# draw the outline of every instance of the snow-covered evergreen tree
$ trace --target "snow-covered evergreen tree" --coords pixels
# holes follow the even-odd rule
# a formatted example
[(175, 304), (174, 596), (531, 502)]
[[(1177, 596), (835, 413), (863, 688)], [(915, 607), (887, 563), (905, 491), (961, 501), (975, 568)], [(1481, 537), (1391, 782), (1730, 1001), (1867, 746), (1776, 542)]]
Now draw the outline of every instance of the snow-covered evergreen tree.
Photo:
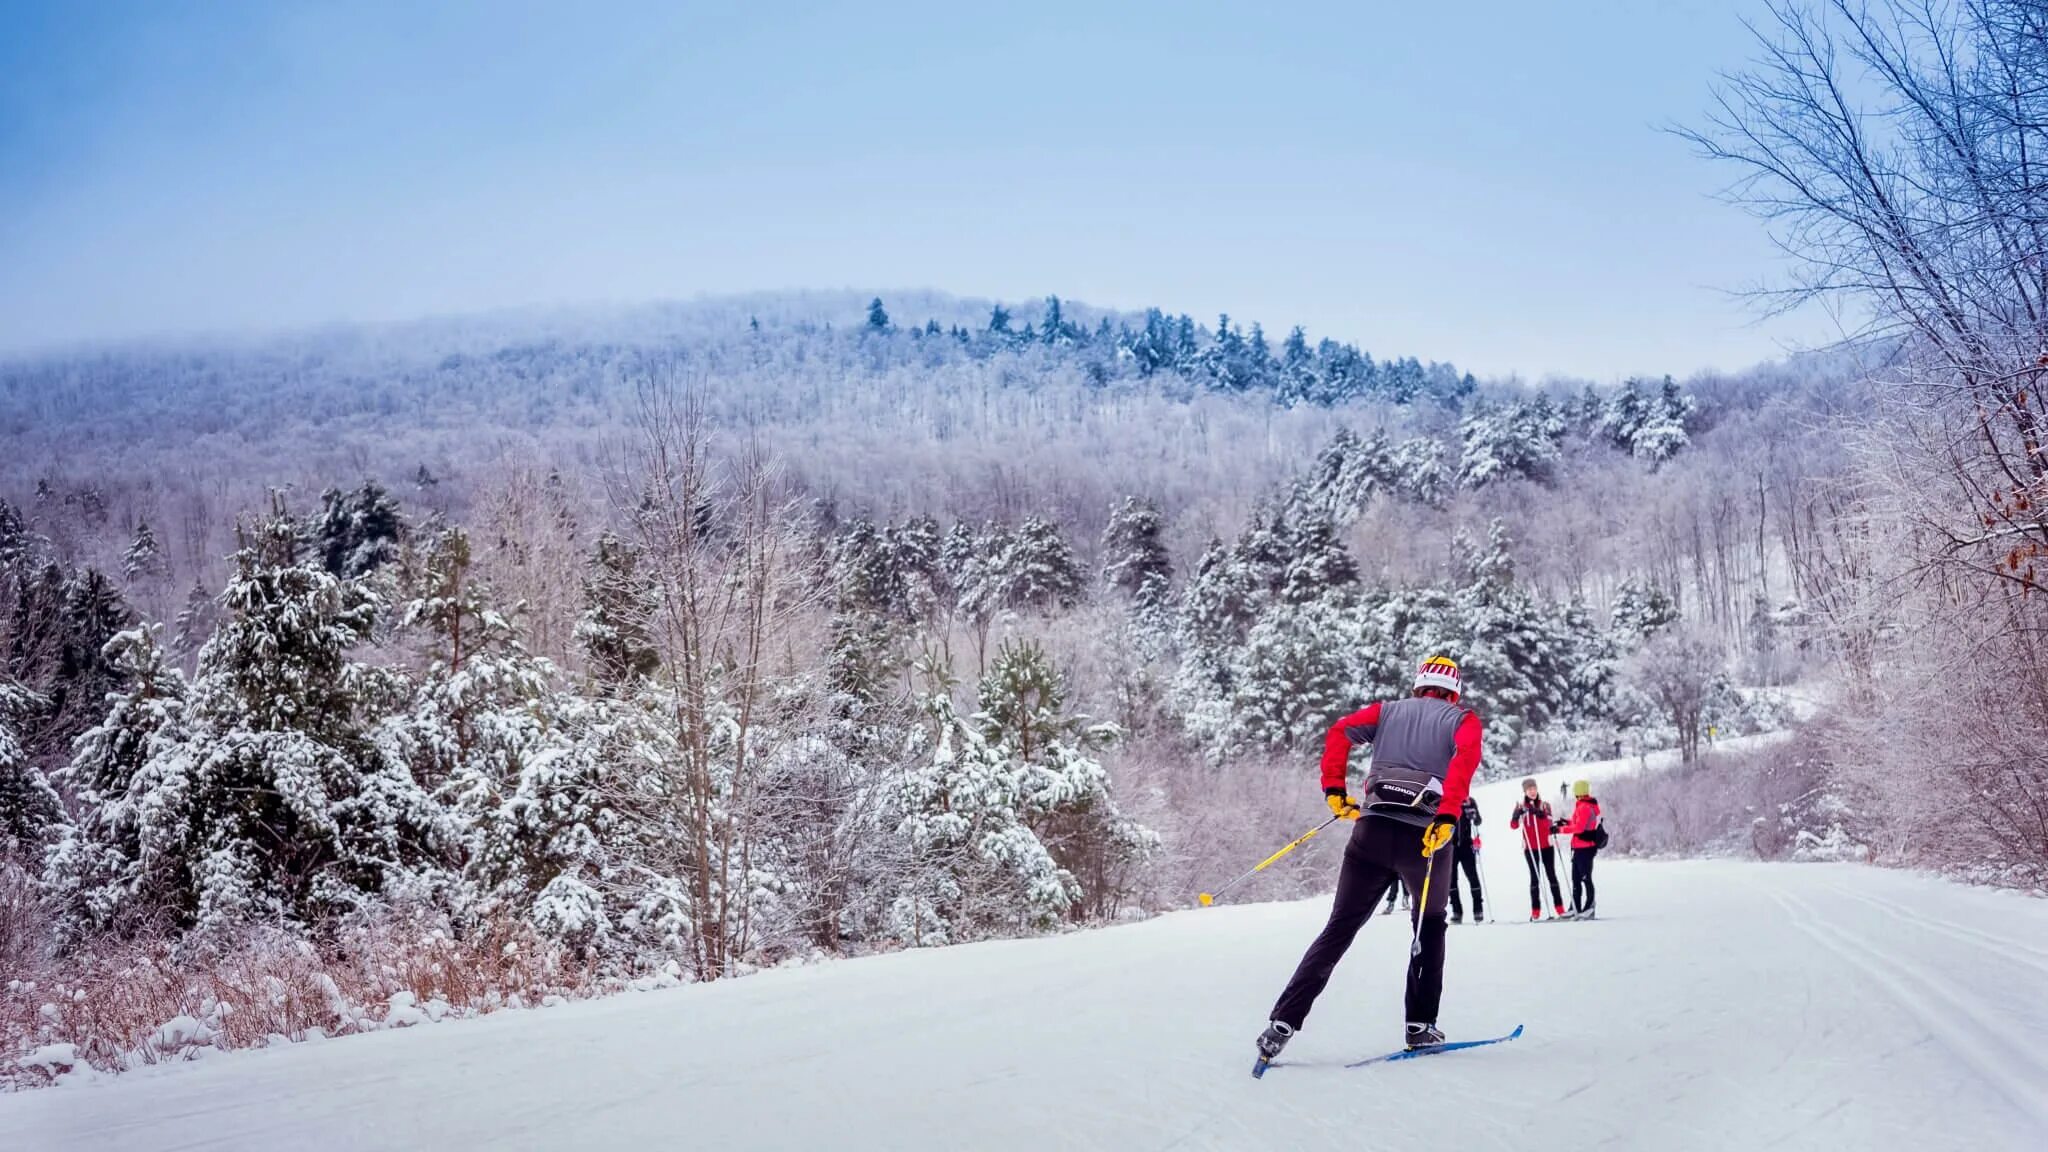
[(1513, 478), (1547, 480), (1560, 455), (1563, 421), (1547, 398), (1539, 397), (1536, 401), (1498, 406), (1474, 403), (1458, 425), (1462, 451), (1460, 478), (1464, 485), (1475, 488)]
[(1304, 329), (1296, 325), (1283, 343), (1279, 360), (1278, 375), (1274, 400), (1286, 408), (1305, 403), (1314, 403), (1323, 392), (1324, 382), (1319, 371), (1315, 355), (1309, 347)]
[(360, 582), (337, 577), (302, 552), (303, 527), (278, 505), (269, 519), (245, 533), (223, 600), (228, 616), (201, 652), (179, 739), (161, 741), (138, 776), (150, 782), (149, 795), (139, 800), (151, 823), (146, 842), (174, 846), (179, 859), (163, 868), (177, 887), (164, 895), (175, 918), (204, 927), (258, 919), (311, 918), (350, 905), (438, 859), (446, 831), (430, 799), (405, 768), (382, 755), (369, 736), (375, 718), (404, 692), (400, 676), (354, 662), (351, 651), (371, 637), (380, 605), (377, 596)]
[(1680, 619), (1680, 613), (1674, 600), (1658, 586), (1631, 578), (1622, 582), (1616, 589), (1611, 608), (1611, 629), (1628, 648), (1633, 648), (1646, 638)]
[(995, 618), (1005, 610), (1028, 608), (1047, 610), (1069, 607), (1081, 600), (1085, 581), (1080, 567), (1054, 521), (1032, 516), (1014, 530), (998, 524), (986, 524), (978, 533), (957, 524), (940, 546), (940, 565), (954, 594), (957, 608), (975, 634), (978, 653), (985, 654), (986, 636)]
[(194, 655), (210, 636), (219, 618), (219, 606), (217, 598), (196, 578), (173, 622), (169, 650), (180, 660)]
[(139, 520), (135, 535), (123, 555), (123, 576), (131, 582), (162, 580), (169, 575), (167, 563), (155, 534), (148, 521)]
[(182, 838), (189, 828), (177, 815), (186, 801), (181, 792), (190, 778), (182, 772), (194, 751), (187, 725), (187, 683), (160, 642), (156, 626), (145, 626), (118, 634), (107, 646), (106, 659), (123, 674), (127, 687), (109, 697), (106, 714), (77, 740), (72, 760), (59, 774), (75, 797), (78, 816), (49, 852), (44, 874), (68, 933), (76, 936), (93, 930), (134, 930), (170, 913), (191, 889), (192, 851)]
[(575, 638), (593, 681), (608, 687), (619, 687), (654, 672), (660, 659), (649, 630), (651, 587), (639, 570), (639, 550), (608, 531), (599, 537), (583, 581), (585, 607), (575, 627)]
[(378, 483), (366, 480), (358, 489), (347, 492), (332, 488), (322, 494), (322, 508), (309, 529), (321, 564), (334, 576), (349, 578), (362, 576), (397, 558), (405, 524), (396, 499)]
[(1483, 701), (1488, 719), (1487, 746), (1499, 761), (1529, 732), (1546, 728), (1569, 707), (1574, 668), (1570, 664), (1579, 647), (1575, 638), (1564, 633), (1557, 610), (1542, 603), (1515, 579), (1512, 546), (1502, 523), (1496, 519), (1483, 543), (1461, 538), (1457, 543), (1461, 584), (1455, 595), (1460, 636), (1453, 646), (1472, 700)]
[(1102, 542), (1103, 581), (1106, 586), (1125, 592), (1141, 605), (1162, 603), (1168, 592), (1172, 575), (1172, 561), (1164, 540), (1165, 520), (1157, 505), (1148, 499), (1131, 496), (1123, 499), (1112, 509)]
[(1033, 516), (1023, 522), (1002, 553), (998, 566), (999, 578), (1007, 585), (1006, 604), (1027, 607), (1069, 607), (1080, 600), (1085, 582), (1080, 567), (1056, 523), (1047, 518)]
[(1359, 706), (1347, 647), (1354, 630), (1343, 609), (1321, 598), (1275, 604), (1250, 630), (1231, 679), (1230, 722), (1211, 751), (1236, 751), (1253, 745), (1307, 752), (1335, 718)]
[(1453, 488), (1452, 477), (1444, 462), (1444, 445), (1429, 437), (1417, 437), (1402, 441), (1392, 446), (1387, 455), (1385, 467), (1397, 492), (1413, 502), (1431, 505), (1439, 504)]
[(1045, 312), (1040, 328), (1039, 338), (1042, 343), (1055, 346), (1072, 345), (1085, 334), (1065, 317), (1061, 300), (1056, 294), (1046, 297)]
[(1683, 395), (1674, 381), (1667, 375), (1662, 382), (1659, 395), (1642, 424), (1634, 433), (1631, 444), (1632, 455), (1656, 463), (1671, 458), (1690, 444), (1688, 425), (1694, 415), (1695, 403), (1691, 397)]
[(45, 704), (33, 693), (16, 683), (0, 679), (0, 859), (23, 857), (32, 852), (63, 815), (59, 797), (39, 768), (33, 762), (21, 727)]
[(981, 711), (977, 719), (985, 739), (1009, 747), (1025, 760), (1035, 759), (1056, 741), (1079, 739), (1083, 732), (1082, 723), (1066, 715), (1066, 690), (1063, 678), (1042, 646), (1032, 641), (1010, 641), (1000, 646), (978, 688)]
[(103, 654), (108, 641), (133, 624), (135, 617), (113, 582), (93, 568), (74, 571), (64, 583), (58, 663), (53, 675), (37, 683), (47, 700), (50, 719), (42, 734), (52, 751), (63, 752), (72, 738), (95, 720), (107, 693), (121, 686), (120, 673), (106, 662)]
[[(1178, 633), (1185, 660), (1200, 661), (1206, 656), (1219, 654), (1241, 642), (1270, 595), (1276, 573), (1247, 557), (1244, 547), (1233, 548), (1213, 540), (1197, 563), (1194, 575), (1183, 591)], [(1260, 526), (1255, 523), (1247, 534)]]
[(1281, 576), (1280, 596), (1283, 600), (1297, 604), (1326, 599), (1358, 583), (1357, 565), (1339, 539), (1335, 525), (1327, 518), (1316, 517), (1288, 525), (1285, 534), (1287, 560)]
[(1665, 376), (1655, 396), (1645, 394), (1639, 381), (1631, 379), (1600, 407), (1595, 423), (1599, 434), (1616, 448), (1638, 458), (1659, 463), (1677, 454), (1690, 444), (1689, 425), (1696, 411), (1695, 401), (1684, 393), (1670, 377)]
[[(864, 614), (903, 625), (927, 620), (950, 587), (946, 570), (946, 547), (935, 520), (923, 516), (898, 525), (877, 526), (864, 518), (849, 523), (832, 543), (831, 574), (835, 607), (839, 612)], [(963, 567), (978, 564), (980, 544), (969, 543), (961, 560)], [(993, 571), (993, 563), (980, 563), (979, 570)]]
[(1322, 449), (1309, 467), (1293, 484), (1286, 503), (1289, 515), (1326, 518), (1338, 526), (1354, 522), (1376, 498), (1392, 497), (1429, 505), (1439, 502), (1452, 486), (1442, 460), (1442, 445), (1432, 438), (1418, 437), (1395, 443), (1380, 431), (1363, 438), (1344, 428)]
[[(934, 943), (1048, 925), (1069, 914), (1086, 895), (1073, 870), (1058, 860), (1048, 838), (1094, 869), (1098, 853), (1139, 859), (1156, 845), (1156, 836), (1121, 816), (1110, 793), (1108, 773), (1098, 760), (1067, 738), (1048, 739), (1028, 751), (1018, 742), (1026, 729), (1041, 734), (1071, 728), (1071, 722), (1056, 715), (1058, 697), (1047, 695), (1042, 653), (1012, 647), (998, 658), (1012, 667), (992, 674), (982, 720), (960, 717), (943, 681), (924, 698), (932, 735), (929, 759), (903, 777), (896, 796), (902, 815), (898, 829), (915, 864), (890, 912), (897, 936), (918, 943)], [(1009, 717), (1007, 725), (992, 719), (999, 714)]]
[(458, 528), (430, 536), (408, 558), (403, 626), (419, 642), (429, 662), (406, 709), (381, 725), (378, 744), (443, 805), (460, 846), (459, 864), (478, 913), (508, 910), (527, 916), (542, 931), (586, 948), (611, 931), (610, 919), (587, 879), (601, 876), (609, 859), (603, 836), (618, 822), (606, 797), (601, 745), (610, 716), (604, 707), (557, 687), (554, 667), (522, 649), (507, 618), (493, 605), (489, 589), (471, 575), (468, 539)]

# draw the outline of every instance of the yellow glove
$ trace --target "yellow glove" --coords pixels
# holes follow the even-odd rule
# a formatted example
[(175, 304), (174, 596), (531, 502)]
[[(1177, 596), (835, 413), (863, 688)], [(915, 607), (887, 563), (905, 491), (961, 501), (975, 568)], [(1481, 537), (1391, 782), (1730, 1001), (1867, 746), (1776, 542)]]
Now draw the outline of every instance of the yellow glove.
[(1361, 814), (1360, 806), (1342, 788), (1328, 788), (1326, 792), (1326, 802), (1335, 817), (1347, 820), (1357, 820)]
[(1454, 833), (1457, 821), (1455, 817), (1440, 813), (1424, 831), (1422, 837), (1422, 855), (1427, 858), (1450, 843)]

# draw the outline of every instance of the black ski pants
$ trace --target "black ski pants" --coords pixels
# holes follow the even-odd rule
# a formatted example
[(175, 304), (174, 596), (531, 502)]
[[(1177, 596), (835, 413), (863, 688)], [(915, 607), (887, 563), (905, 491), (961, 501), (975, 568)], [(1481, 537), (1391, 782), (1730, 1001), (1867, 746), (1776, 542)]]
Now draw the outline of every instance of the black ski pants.
[(1572, 851), (1572, 907), (1574, 912), (1581, 912), (1593, 907), (1595, 898), (1593, 875), (1594, 860), (1598, 850), (1590, 847), (1574, 847)]
[(1323, 991), (1335, 967), (1390, 886), (1399, 879), (1420, 894), (1426, 889), (1426, 897), (1411, 913), (1411, 925), (1419, 925), (1420, 949), (1409, 960), (1406, 981), (1406, 1022), (1435, 1024), (1441, 997), (1447, 901), (1452, 853), (1443, 850), (1427, 860), (1421, 853), (1421, 828), (1369, 815), (1358, 820), (1347, 844), (1328, 923), (1306, 952), (1272, 1010), (1270, 1018), (1300, 1029), (1316, 997)]
[(1530, 899), (1532, 912), (1540, 912), (1542, 904), (1539, 869), (1540, 862), (1542, 874), (1547, 874), (1553, 905), (1562, 906), (1564, 901), (1556, 868), (1556, 852), (1554, 846), (1547, 844), (1539, 851), (1525, 848), (1524, 856), (1530, 875)]
[(1456, 866), (1448, 876), (1448, 900), (1451, 917), (1462, 919), (1463, 914), (1457, 873), (1462, 872), (1470, 892), (1475, 918), (1484, 919), (1484, 895), (1478, 871), (1478, 857), (1476, 849), (1469, 843), (1453, 847), (1453, 862)]

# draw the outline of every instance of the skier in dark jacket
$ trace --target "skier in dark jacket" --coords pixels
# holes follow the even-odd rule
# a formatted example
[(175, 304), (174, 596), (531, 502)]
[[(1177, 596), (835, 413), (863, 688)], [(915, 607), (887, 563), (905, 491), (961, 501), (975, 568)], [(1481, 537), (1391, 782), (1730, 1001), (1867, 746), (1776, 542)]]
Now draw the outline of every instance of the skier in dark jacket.
[(1412, 907), (1414, 893), (1408, 890), (1405, 883), (1398, 881), (1388, 887), (1385, 901), (1382, 912), (1391, 914), (1395, 909), (1398, 896), (1402, 908), (1406, 910)]
[(1531, 921), (1540, 920), (1542, 915), (1541, 874), (1547, 874), (1556, 915), (1562, 917), (1565, 913), (1564, 901), (1557, 874), (1552, 806), (1541, 799), (1539, 786), (1533, 778), (1523, 780), (1523, 798), (1510, 815), (1510, 827), (1520, 831), (1523, 853), (1530, 877)]
[[(1449, 845), (1481, 757), (1482, 724), (1476, 713), (1459, 703), (1462, 682), (1456, 664), (1444, 657), (1431, 657), (1420, 666), (1411, 698), (1374, 703), (1338, 721), (1328, 732), (1321, 764), (1323, 788), (1332, 814), (1356, 822), (1345, 850), (1329, 920), (1302, 960), (1271, 1011), (1269, 1025), (1257, 1040), (1260, 1067), (1271, 1061), (1298, 1030), (1337, 964), (1390, 886), (1400, 879), (1419, 895), (1410, 919), (1417, 936), (1407, 969), (1405, 1042), (1409, 1048), (1429, 1047), (1445, 1041), (1437, 1025), (1444, 955), (1445, 917), (1452, 853), (1439, 851)], [(1350, 751), (1357, 743), (1372, 743), (1371, 761), (1359, 799), (1351, 798), (1346, 779)]]
[(1600, 826), (1601, 816), (1599, 804), (1591, 795), (1589, 781), (1577, 780), (1572, 787), (1575, 803), (1572, 818), (1559, 832), (1571, 836), (1572, 910), (1574, 916), (1589, 919), (1594, 918), (1595, 895), (1593, 877), (1593, 867), (1599, 844), (1594, 834)]
[(1484, 921), (1484, 894), (1479, 875), (1478, 854), (1480, 843), (1477, 828), (1482, 822), (1476, 801), (1468, 796), (1461, 811), (1452, 842), (1454, 868), (1450, 876), (1448, 897), (1450, 912), (1449, 923), (1456, 924), (1463, 923), (1463, 911), (1460, 900), (1458, 872), (1462, 871), (1471, 893), (1474, 923)]

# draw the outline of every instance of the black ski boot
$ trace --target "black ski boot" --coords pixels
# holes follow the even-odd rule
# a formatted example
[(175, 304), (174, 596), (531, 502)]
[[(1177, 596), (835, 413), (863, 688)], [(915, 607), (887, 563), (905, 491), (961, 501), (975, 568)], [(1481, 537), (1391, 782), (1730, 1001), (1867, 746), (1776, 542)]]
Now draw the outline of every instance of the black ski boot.
[(1278, 1056), (1295, 1033), (1295, 1029), (1283, 1021), (1271, 1021), (1254, 1043), (1259, 1054), (1253, 1068), (1253, 1077), (1260, 1077), (1266, 1069)]
[(1443, 1032), (1433, 1024), (1411, 1023), (1406, 1024), (1405, 1035), (1406, 1049), (1411, 1051), (1443, 1044), (1446, 1038)]

